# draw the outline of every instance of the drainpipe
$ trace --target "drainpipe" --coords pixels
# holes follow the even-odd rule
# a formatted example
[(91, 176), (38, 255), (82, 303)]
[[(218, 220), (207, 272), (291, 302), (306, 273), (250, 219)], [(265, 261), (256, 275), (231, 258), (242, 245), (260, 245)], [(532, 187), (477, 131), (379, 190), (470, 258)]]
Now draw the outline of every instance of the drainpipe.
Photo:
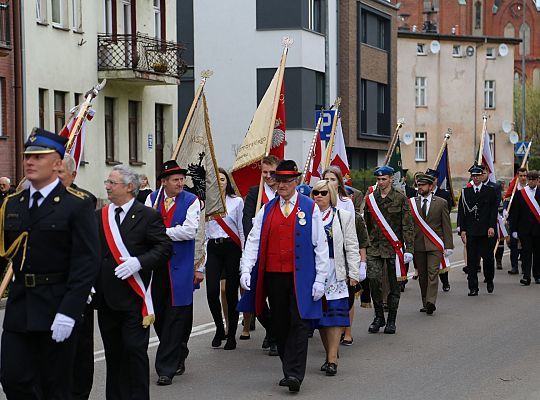
[(22, 158), (24, 142), (24, 124), (23, 115), (24, 111), (23, 92), (22, 49), (22, 31), (21, 27), (22, 23), (22, 2), (14, 1), (12, 3), (13, 21), (13, 41), (14, 63), (14, 72), (15, 118), (15, 167), (16, 181), (19, 182), (22, 178), (24, 174), (23, 169), (23, 158)]

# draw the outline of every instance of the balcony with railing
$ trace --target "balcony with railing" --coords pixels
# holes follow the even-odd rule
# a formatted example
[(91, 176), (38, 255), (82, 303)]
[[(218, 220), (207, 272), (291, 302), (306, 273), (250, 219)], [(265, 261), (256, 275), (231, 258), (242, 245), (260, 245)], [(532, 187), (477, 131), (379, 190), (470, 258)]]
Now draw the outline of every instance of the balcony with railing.
[(0, 57), (5, 56), (9, 54), (11, 49), (10, 11), (9, 2), (7, 1), (0, 1)]
[(98, 34), (98, 74), (100, 78), (121, 80), (144, 85), (179, 85), (181, 76), (187, 71), (187, 65), (181, 57), (186, 46), (175, 42), (161, 40), (141, 33), (133, 34)]

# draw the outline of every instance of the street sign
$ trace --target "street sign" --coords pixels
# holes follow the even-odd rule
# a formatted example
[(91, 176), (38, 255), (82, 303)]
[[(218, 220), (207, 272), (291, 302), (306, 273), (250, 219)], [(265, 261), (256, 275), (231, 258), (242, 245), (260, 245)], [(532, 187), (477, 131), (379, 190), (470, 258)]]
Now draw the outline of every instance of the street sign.
[[(335, 110), (325, 110), (323, 116), (323, 118), (320, 130), (320, 134), (321, 140), (329, 141), (332, 127), (333, 119), (335, 115)], [(321, 112), (322, 111), (316, 111), (315, 116), (315, 127), (318, 122)]]
[(531, 142), (517, 142), (515, 145), (515, 156), (521, 156), (519, 157), (525, 156), (527, 149), (530, 143)]

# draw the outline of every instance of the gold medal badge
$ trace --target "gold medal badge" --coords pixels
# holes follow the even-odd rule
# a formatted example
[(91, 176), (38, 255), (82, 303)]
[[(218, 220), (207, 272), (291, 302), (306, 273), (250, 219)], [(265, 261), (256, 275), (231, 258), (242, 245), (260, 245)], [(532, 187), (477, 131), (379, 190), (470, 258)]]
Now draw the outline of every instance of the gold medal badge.
[(303, 219), (303, 218), (299, 220), (299, 224), (302, 226), (306, 225), (306, 223), (307, 223), (305, 219)]

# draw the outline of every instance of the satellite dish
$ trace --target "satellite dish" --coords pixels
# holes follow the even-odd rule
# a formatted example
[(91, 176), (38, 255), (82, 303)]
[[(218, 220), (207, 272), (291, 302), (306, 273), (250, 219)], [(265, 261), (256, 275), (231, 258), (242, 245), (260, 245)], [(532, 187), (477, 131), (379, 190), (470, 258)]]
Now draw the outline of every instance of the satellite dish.
[(475, 48), (472, 46), (468, 46), (466, 49), (466, 54), (468, 57), (472, 57), (473, 56), (475, 52)]
[(509, 51), (508, 47), (505, 43), (501, 43), (503, 44), (500, 44), (498, 49), (499, 55), (503, 57), (507, 56)]
[(511, 132), (512, 128), (512, 122), (508, 121), (509, 120), (504, 120), (502, 124), (502, 131), (503, 129), (504, 133), (509, 134)]
[(413, 136), (411, 132), (405, 132), (403, 136), (403, 140), (404, 144), (408, 145), (412, 144), (414, 140)]
[(511, 133), (510, 131), (509, 139), (512, 144), (516, 144), (519, 140), (519, 136), (517, 132), (513, 131)]
[(440, 52), (441, 46), (439, 41), (435, 40), (433, 40), (430, 45), (430, 49), (433, 54), (437, 54)]

